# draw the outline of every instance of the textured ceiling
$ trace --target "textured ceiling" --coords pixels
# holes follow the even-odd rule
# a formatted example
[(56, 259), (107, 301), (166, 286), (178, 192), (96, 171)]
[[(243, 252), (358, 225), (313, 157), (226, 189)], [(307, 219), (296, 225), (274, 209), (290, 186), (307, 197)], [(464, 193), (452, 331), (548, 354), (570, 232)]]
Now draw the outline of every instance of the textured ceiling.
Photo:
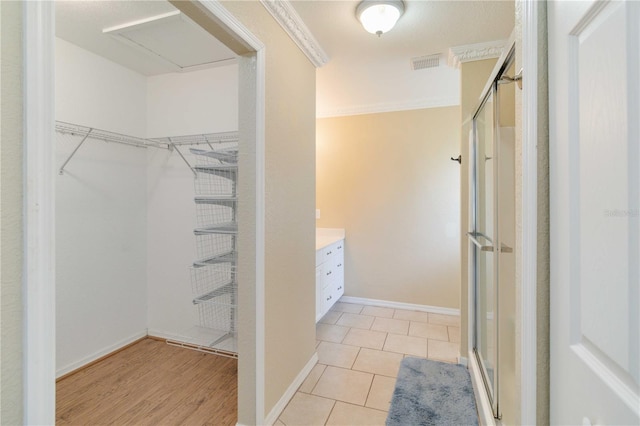
[[(317, 71), (317, 114), (322, 116), (384, 111), (459, 104), (459, 71), (446, 65), (446, 56), (450, 47), (507, 39), (513, 29), (514, 15), (514, 1), (405, 0), (405, 12), (394, 29), (380, 37), (367, 33), (356, 19), (355, 12), (358, 1), (344, 0), (292, 0), (291, 3), (329, 57), (329, 62)], [(151, 75), (174, 71), (166, 63), (103, 34), (102, 29), (174, 11), (174, 7), (165, 1), (56, 1), (56, 34), (63, 39), (145, 75)], [(410, 58), (441, 53), (441, 67), (411, 71)], [(219, 60), (228, 59), (228, 53), (221, 49)], [(206, 34), (213, 46), (218, 42)]]
[[(510, 36), (514, 23), (514, 1), (458, 1), (404, 0), (405, 12), (394, 29), (380, 37), (367, 33), (356, 19), (355, 10), (359, 1), (295, 0), (291, 3), (330, 58), (329, 63), (317, 70), (317, 110), (319, 116), (381, 111), (426, 106), (459, 104), (459, 71), (445, 65), (449, 47), (506, 39)], [(441, 67), (437, 68), (411, 71), (410, 58), (442, 53)]]

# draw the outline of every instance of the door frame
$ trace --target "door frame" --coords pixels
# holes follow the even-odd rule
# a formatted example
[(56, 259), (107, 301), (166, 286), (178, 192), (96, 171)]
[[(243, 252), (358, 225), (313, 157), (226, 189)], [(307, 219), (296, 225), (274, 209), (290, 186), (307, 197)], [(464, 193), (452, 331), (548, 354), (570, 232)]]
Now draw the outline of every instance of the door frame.
[[(55, 2), (24, 2), (24, 107), (23, 126), (24, 130), (23, 209), (24, 220), (23, 307), (23, 414), (24, 424), (55, 424), (55, 175), (54, 125), (55, 115), (55, 48)], [(247, 389), (254, 393), (255, 407), (243, 407), (247, 412), (255, 410), (253, 416), (257, 425), (263, 423), (265, 414), (264, 394), (265, 324), (264, 292), (265, 244), (265, 150), (265, 45), (216, 0), (192, 0), (192, 4), (209, 15), (208, 22), (244, 43), (255, 54), (255, 80), (248, 85), (253, 89), (251, 115), (244, 131), (255, 142), (255, 200), (255, 235), (253, 243), (255, 254), (251, 275), (255, 276), (254, 300), (246, 302), (246, 321), (246, 335), (255, 337), (244, 348), (247, 353), (243, 357), (253, 364), (245, 374), (239, 366), (239, 376), (249, 374), (244, 383), (252, 382), (255, 389)]]
[(522, 66), (523, 70), (522, 89), (522, 181), (520, 206), (522, 225), (522, 245), (517, 254), (521, 269), (521, 286), (516, 298), (520, 308), (520, 314), (516, 316), (516, 321), (520, 320), (520, 366), (516, 374), (520, 376), (521, 391), (520, 396), (520, 424), (537, 424), (537, 270), (537, 262), (538, 158), (537, 152), (538, 138), (538, 112), (539, 48), (541, 30), (546, 28), (540, 19), (546, 20), (546, 16), (540, 16), (539, 7), (546, 8), (545, 3), (538, 4), (537, 0), (522, 0), (521, 5), (522, 27)]

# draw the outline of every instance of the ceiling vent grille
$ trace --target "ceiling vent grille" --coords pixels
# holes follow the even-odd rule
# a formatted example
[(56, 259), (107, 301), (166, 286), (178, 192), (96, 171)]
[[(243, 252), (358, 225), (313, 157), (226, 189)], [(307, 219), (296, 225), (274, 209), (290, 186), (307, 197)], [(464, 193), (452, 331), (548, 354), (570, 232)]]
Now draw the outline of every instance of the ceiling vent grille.
[(411, 69), (415, 71), (423, 69), (436, 68), (440, 66), (440, 54), (435, 54), (431, 55), (424, 56), (411, 58), (410, 62), (411, 64)]

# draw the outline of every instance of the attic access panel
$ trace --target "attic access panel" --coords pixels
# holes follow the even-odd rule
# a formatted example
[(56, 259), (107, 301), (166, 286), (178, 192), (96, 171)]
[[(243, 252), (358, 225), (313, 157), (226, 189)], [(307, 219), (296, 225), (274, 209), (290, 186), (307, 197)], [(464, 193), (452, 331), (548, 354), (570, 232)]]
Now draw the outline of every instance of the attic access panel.
[(218, 65), (225, 65), (236, 60), (236, 54), (178, 10), (152, 17), (104, 29), (103, 33), (111, 36), (117, 40), (165, 63), (175, 71), (186, 71)]

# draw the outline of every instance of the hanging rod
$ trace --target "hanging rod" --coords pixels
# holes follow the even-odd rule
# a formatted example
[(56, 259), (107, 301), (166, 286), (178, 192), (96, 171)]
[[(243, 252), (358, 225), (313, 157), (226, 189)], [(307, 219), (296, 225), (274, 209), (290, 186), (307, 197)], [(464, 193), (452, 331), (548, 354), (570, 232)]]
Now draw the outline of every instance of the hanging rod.
[(123, 144), (140, 148), (145, 148), (149, 147), (172, 150), (175, 149), (192, 171), (194, 173), (196, 172), (176, 146), (183, 145), (195, 145), (206, 144), (212, 149), (214, 149), (213, 144), (233, 144), (238, 142), (238, 132), (225, 132), (171, 137), (151, 138), (140, 138), (109, 131), (69, 123), (56, 120), (55, 129), (59, 133), (82, 137), (83, 138), (62, 165), (59, 170), (59, 174), (63, 175), (65, 167), (87, 138)]

